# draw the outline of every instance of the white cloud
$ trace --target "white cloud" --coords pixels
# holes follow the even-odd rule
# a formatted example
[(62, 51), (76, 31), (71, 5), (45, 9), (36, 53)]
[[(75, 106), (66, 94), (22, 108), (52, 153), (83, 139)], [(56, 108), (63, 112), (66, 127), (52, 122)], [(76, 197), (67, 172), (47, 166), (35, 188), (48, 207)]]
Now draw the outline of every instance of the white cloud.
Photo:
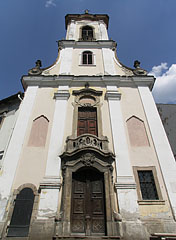
[(151, 73), (150, 71), (149, 75), (153, 75), (157, 78), (156, 79), (153, 90), (153, 94), (154, 98), (157, 103), (176, 103), (176, 64), (172, 64), (169, 68), (167, 65), (167, 63), (161, 63), (160, 65), (156, 66), (153, 67)]
[(56, 0), (47, 0), (45, 4), (45, 7), (55, 6), (54, 7), (56, 6), (55, 1)]

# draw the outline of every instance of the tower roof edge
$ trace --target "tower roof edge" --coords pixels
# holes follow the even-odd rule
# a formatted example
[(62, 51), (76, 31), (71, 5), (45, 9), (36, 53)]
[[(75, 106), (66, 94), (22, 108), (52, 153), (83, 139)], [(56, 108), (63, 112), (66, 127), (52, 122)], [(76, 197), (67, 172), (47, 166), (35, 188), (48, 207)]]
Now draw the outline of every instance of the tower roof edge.
[(84, 14), (67, 14), (65, 17), (65, 27), (67, 30), (67, 27), (71, 20), (77, 20), (75, 21), (82, 20), (86, 20), (97, 21), (101, 20), (104, 21), (105, 25), (106, 23), (106, 26), (108, 30), (109, 16), (106, 14), (92, 14), (86, 13)]

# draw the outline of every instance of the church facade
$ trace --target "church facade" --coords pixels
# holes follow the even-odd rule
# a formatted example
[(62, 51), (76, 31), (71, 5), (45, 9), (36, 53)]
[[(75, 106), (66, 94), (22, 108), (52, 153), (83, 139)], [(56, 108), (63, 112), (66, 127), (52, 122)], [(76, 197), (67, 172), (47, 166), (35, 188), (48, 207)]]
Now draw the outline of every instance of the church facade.
[(64, 17), (67, 31), (65, 40), (58, 41), (58, 56), (54, 64), (44, 69), (41, 68), (41, 60), (37, 61), (35, 67), (29, 70), (28, 75), (22, 76), (22, 84), (25, 91), (8, 145), (3, 157), (0, 176), (0, 233), (2, 239), (30, 239), (34, 240), (65, 239), (122, 239), (126, 240), (169, 239), (176, 239), (176, 163), (151, 93), (155, 80), (153, 76), (148, 76), (146, 71), (140, 67), (140, 62), (135, 60), (134, 69), (124, 66), (119, 60), (116, 54), (116, 42), (108, 38), (108, 16), (104, 14), (93, 15), (86, 12), (82, 14), (69, 14)]

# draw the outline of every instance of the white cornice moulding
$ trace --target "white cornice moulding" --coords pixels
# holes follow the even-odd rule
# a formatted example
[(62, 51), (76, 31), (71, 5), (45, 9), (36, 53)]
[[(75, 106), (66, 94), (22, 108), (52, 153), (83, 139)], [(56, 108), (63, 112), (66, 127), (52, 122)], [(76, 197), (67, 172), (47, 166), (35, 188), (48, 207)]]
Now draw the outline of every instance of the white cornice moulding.
[(90, 41), (83, 41), (67, 40), (61, 40), (59, 41), (58, 42), (58, 47), (61, 48), (76, 48), (74, 47), (79, 48), (108, 48), (112, 49), (116, 48), (117, 45), (115, 41), (111, 40), (106, 40)]
[(31, 76), (27, 75), (29, 76), (23, 76), (22, 79), (23, 86), (25, 89), (29, 86), (50, 87), (66, 86), (73, 87), (80, 87), (84, 86), (87, 81), (91, 87), (105, 87), (109, 86), (124, 87), (135, 87), (135, 88), (139, 86), (149, 87), (151, 91), (155, 80), (153, 76), (129, 76), (110, 75), (94, 76), (82, 75), (78, 76), (70, 75), (59, 75), (47, 76), (43, 75), (35, 76)]

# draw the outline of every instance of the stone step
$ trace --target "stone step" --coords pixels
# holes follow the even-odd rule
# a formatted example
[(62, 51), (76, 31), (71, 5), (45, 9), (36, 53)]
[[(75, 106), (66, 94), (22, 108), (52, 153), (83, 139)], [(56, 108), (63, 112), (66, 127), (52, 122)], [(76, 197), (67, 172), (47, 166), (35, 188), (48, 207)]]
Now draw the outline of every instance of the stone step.
[(120, 236), (56, 236), (52, 238), (54, 239), (52, 240), (60, 240), (58, 239), (65, 240), (108, 240), (112, 239), (113, 240), (118, 239), (116, 240), (121, 239)]

